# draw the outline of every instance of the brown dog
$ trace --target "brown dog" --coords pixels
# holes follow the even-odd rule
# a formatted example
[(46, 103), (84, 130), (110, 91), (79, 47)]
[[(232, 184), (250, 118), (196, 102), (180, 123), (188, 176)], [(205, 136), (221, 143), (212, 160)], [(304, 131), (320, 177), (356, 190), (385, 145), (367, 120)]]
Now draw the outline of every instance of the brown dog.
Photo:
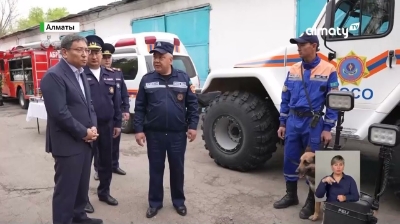
[[(301, 157), (300, 159), (300, 163), (296, 171), (297, 172), (299, 173), (299, 177), (301, 178), (305, 177), (307, 180), (309, 184), (310, 189), (315, 193), (316, 188), (315, 181), (315, 153), (311, 152), (311, 151), (308, 147), (305, 152)], [(309, 217), (310, 220), (314, 221), (318, 220), (319, 215), (321, 207), (321, 202), (315, 202), (315, 209), (314, 214)]]

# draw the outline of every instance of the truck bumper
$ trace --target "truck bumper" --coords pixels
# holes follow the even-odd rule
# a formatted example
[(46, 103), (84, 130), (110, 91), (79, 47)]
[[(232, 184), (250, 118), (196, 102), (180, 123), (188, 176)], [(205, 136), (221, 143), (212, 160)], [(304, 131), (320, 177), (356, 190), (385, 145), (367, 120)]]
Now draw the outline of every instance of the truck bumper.
[(198, 99), (199, 107), (207, 107), (212, 100), (217, 96), (221, 94), (221, 92), (219, 91), (210, 92), (201, 94), (201, 89), (196, 89), (196, 94)]

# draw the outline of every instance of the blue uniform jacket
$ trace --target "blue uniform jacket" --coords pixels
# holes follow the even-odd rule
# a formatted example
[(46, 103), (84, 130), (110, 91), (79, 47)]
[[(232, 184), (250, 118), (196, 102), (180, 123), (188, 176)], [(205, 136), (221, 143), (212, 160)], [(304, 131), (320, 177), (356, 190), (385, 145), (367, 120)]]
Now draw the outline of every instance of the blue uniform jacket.
[(85, 66), (84, 69), (90, 87), (93, 104), (97, 117), (98, 122), (107, 122), (113, 119), (114, 127), (120, 128), (122, 123), (121, 104), (121, 97), (119, 91), (115, 91), (117, 86), (115, 77), (113, 69), (108, 69), (101, 67), (99, 82), (90, 70), (88, 66)]
[(112, 68), (115, 75), (116, 80), (117, 90), (121, 96), (121, 103), (122, 103), (121, 107), (122, 113), (129, 113), (130, 106), (129, 101), (129, 96), (126, 85), (124, 81), (123, 74), (120, 70), (121, 69), (113, 68)]
[[(325, 105), (327, 93), (333, 89), (337, 90), (339, 85), (336, 69), (333, 65), (328, 62), (322, 60), (317, 56), (312, 63), (299, 62), (293, 65), (287, 75), (282, 92), (282, 100), (280, 110), (280, 124), (284, 126), (286, 123), (287, 118), (291, 109), (304, 112), (307, 111), (311, 111), (309, 104), (307, 100), (301, 79), (301, 70), (302, 64), (304, 68), (303, 70), (304, 78), (314, 112), (322, 111)], [(334, 127), (337, 119), (337, 111), (327, 108), (324, 120), (324, 131), (330, 131)]]
[[(344, 202), (354, 202), (358, 201), (360, 197), (356, 182), (355, 181), (351, 176), (343, 174), (343, 176), (339, 183), (334, 183), (331, 185), (327, 183), (320, 182), (315, 192), (316, 197), (321, 198), (323, 198), (326, 194), (326, 201), (329, 202), (338, 202), (340, 201), (336, 198), (340, 195), (344, 195), (346, 197), (346, 201)], [(333, 179), (333, 173), (331, 176)]]
[(167, 80), (161, 75), (154, 71), (146, 74), (142, 79), (140, 83), (138, 93), (136, 97), (135, 107), (134, 126), (135, 132), (138, 133), (146, 131), (167, 131), (176, 132), (187, 131), (187, 129), (191, 129), (196, 130), (199, 120), (197, 96), (190, 88), (192, 84), (188, 75), (183, 71), (172, 69), (172, 74)]

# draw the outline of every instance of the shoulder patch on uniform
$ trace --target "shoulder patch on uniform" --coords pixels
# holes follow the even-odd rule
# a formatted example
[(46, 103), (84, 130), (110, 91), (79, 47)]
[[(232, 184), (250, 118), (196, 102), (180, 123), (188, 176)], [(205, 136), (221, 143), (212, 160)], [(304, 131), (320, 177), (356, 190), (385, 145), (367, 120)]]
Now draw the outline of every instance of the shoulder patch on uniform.
[(190, 84), (190, 90), (193, 92), (191, 93), (195, 93), (196, 89), (196, 87), (192, 84), (191, 86)]
[(154, 71), (151, 71), (145, 74), (144, 76), (146, 76), (151, 75), (156, 73), (155, 69)]
[(174, 70), (179, 74), (181, 74), (187, 76), (189, 78), (188, 74), (184, 71), (177, 69)]
[(111, 68), (106, 67), (105, 69), (109, 71), (113, 72), (115, 71)]
[(121, 69), (119, 68), (112, 67), (114, 68), (111, 68), (115, 71), (121, 71)]

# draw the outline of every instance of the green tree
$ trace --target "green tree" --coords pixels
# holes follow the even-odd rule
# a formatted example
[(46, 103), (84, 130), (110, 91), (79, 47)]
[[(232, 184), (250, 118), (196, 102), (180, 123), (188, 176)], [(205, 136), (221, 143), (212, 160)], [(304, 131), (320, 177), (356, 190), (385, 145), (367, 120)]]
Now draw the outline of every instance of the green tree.
[(44, 12), (42, 8), (36, 7), (32, 7), (34, 8), (31, 8), (29, 13), (27, 17), (26, 18), (22, 18), (17, 21), (17, 29), (20, 30), (26, 29), (35, 26), (39, 25), (40, 22), (46, 22), (53, 21), (59, 19), (68, 15), (69, 13), (66, 8), (58, 8), (48, 9), (46, 13)]

